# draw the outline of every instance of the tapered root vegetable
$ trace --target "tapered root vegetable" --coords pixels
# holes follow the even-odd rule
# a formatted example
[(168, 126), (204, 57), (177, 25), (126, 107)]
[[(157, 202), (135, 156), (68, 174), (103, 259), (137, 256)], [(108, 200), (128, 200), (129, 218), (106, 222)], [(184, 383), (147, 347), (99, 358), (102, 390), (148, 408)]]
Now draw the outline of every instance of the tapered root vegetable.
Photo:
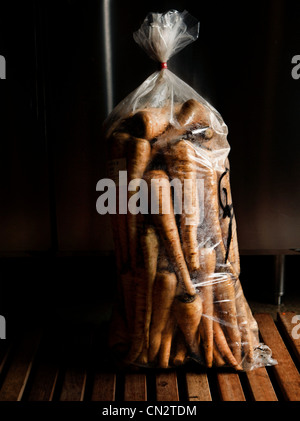
[(144, 233), (141, 236), (141, 246), (143, 254), (145, 268), (146, 284), (146, 299), (145, 322), (144, 330), (145, 338), (145, 347), (148, 348), (149, 346), (149, 330), (151, 318), (152, 308), (152, 303), (153, 287), (156, 275), (157, 266), (159, 250), (159, 242), (154, 226), (147, 226)]
[(165, 131), (168, 125), (171, 118), (170, 108), (166, 107), (164, 108), (152, 108), (141, 110), (137, 112), (132, 116), (127, 119), (124, 123), (125, 127), (133, 136), (141, 137), (145, 139), (149, 140), (156, 137)]
[(175, 272), (184, 291), (190, 295), (195, 295), (195, 288), (191, 280), (190, 276), (184, 256), (181, 246), (179, 234), (174, 213), (171, 195), (171, 190), (168, 175), (162, 170), (152, 170), (145, 173), (144, 178), (148, 184), (149, 200), (151, 204), (151, 217), (164, 246), (168, 254), (170, 260), (174, 267)]
[(250, 320), (248, 320), (247, 310), (246, 308), (245, 301), (246, 301), (239, 281), (238, 280), (236, 291), (236, 298), (237, 316), (239, 328), (241, 332), (241, 338), (243, 350), (247, 362), (251, 363), (253, 362), (254, 354), (253, 336), (250, 325)]
[(147, 365), (148, 363), (148, 349), (145, 344), (145, 341), (143, 347), (143, 348), (141, 353), (137, 360), (139, 365)]
[(190, 126), (196, 123), (202, 126), (209, 126), (210, 121), (209, 118), (209, 112), (207, 108), (195, 99), (190, 99), (183, 103), (183, 104), (179, 114), (177, 118), (178, 122), (181, 126)]
[(240, 362), (241, 358), (241, 338), (237, 322), (235, 298), (234, 281), (235, 280), (234, 271), (229, 263), (225, 266), (225, 261), (226, 253), (223, 241), (219, 218), (218, 188), (217, 175), (213, 168), (206, 167), (202, 164), (198, 163), (197, 169), (200, 174), (205, 174), (204, 211), (204, 220), (200, 228), (201, 237), (198, 241), (203, 241), (203, 238), (210, 238), (211, 243), (215, 245), (216, 259), (217, 263), (216, 268), (217, 275), (214, 290), (221, 316), (224, 320), (224, 324), (232, 347), (235, 358)]
[(196, 170), (198, 179), (203, 179), (204, 181), (203, 207), (204, 211), (203, 219), (199, 228), (199, 239), (200, 247), (203, 247), (202, 243), (208, 239), (210, 239), (210, 243), (215, 246), (216, 256), (217, 262), (225, 263), (224, 261), (226, 253), (222, 238), (222, 233), (220, 225), (219, 216), (218, 186), (217, 173), (209, 162), (204, 162), (198, 159), (197, 162), (197, 166)]
[(207, 367), (211, 367), (213, 362), (213, 292), (214, 272), (216, 263), (216, 259), (215, 252), (213, 248), (203, 248), (199, 250), (199, 254), (200, 270), (199, 277), (201, 281), (200, 290), (200, 294), (202, 298), (203, 304), (203, 315), (201, 320), (201, 324), (203, 327), (203, 340), (202, 342), (204, 350), (206, 362)]
[(175, 321), (172, 315), (171, 313), (165, 327), (163, 331), (162, 336), (160, 348), (158, 358), (158, 364), (160, 368), (168, 368), (169, 366), (171, 349), (174, 331), (175, 325)]
[(225, 360), (224, 360), (215, 344), (214, 343), (213, 350), (213, 361), (215, 366), (220, 367), (224, 366), (226, 364)]
[[(119, 275), (118, 290), (125, 316), (119, 324), (120, 312), (115, 312), (112, 325), (115, 330), (110, 336), (110, 346), (124, 355), (127, 362), (147, 365), (157, 360), (157, 365), (162, 368), (169, 368), (172, 349), (172, 362), (175, 366), (183, 364), (188, 354), (199, 358), (202, 351), (207, 367), (230, 365), (237, 370), (241, 370), (242, 356), (248, 362), (253, 362), (253, 351), (257, 341), (255, 333), (257, 326), (246, 301), (239, 280), (240, 266), (235, 217), (233, 213), (228, 159), (225, 163), (225, 171), (220, 170), (209, 157), (213, 155), (215, 145), (221, 146), (222, 136), (212, 124), (210, 108), (191, 98), (182, 104), (173, 104), (173, 108), (145, 108), (115, 123), (113, 129), (108, 128), (109, 158), (112, 162), (113, 173), (120, 169), (127, 169), (129, 186), (117, 186), (117, 194), (128, 194), (129, 213), (121, 216), (117, 203), (117, 216), (112, 216), (114, 237)], [(137, 215), (138, 202), (145, 191), (149, 205), (149, 216)], [(183, 210), (175, 217), (170, 180), (174, 189), (175, 203)], [(204, 180), (204, 197), (198, 196), (197, 179)], [(148, 189), (141, 189), (146, 181)], [(143, 222), (140, 226), (138, 218)]]
[[(249, 328), (251, 333), (252, 343), (254, 349), (258, 346), (260, 341), (259, 336), (259, 331), (257, 322), (255, 319), (247, 301), (245, 297), (244, 298), (244, 306), (248, 323)], [(236, 295), (238, 295), (238, 286), (240, 283), (239, 279), (237, 282), (237, 290)]]
[(186, 358), (187, 354), (187, 349), (183, 334), (179, 329), (176, 334), (175, 341), (176, 345), (175, 346), (175, 354), (173, 358), (173, 363), (175, 366), (179, 366), (183, 364)]
[(177, 115), (177, 119), (176, 123), (170, 124), (166, 131), (162, 134), (154, 144), (152, 154), (154, 155), (159, 152), (163, 150), (168, 143), (186, 133), (186, 130), (190, 128), (196, 124), (202, 127), (206, 127), (210, 125), (210, 121), (209, 112), (203, 105), (194, 99), (190, 99), (183, 103)]
[(149, 162), (151, 149), (150, 143), (146, 139), (132, 137), (128, 142), (127, 151), (127, 158), (128, 166), (127, 164), (128, 178), (128, 204), (129, 210), (127, 215), (128, 233), (129, 248), (130, 254), (131, 267), (134, 269), (137, 265), (138, 236), (137, 229), (137, 214), (138, 210), (136, 206), (137, 201), (134, 201), (134, 196), (139, 188), (145, 170)]
[(159, 253), (157, 265), (157, 269), (158, 271), (169, 270), (170, 272), (170, 263), (168, 259), (167, 253), (162, 243), (160, 243), (159, 249)]
[[(203, 219), (198, 231), (198, 242), (202, 245), (209, 239), (210, 244), (214, 245), (216, 255), (216, 259), (219, 265), (225, 264), (226, 250), (223, 240), (223, 236), (220, 223), (220, 205), (218, 197), (218, 180), (217, 173), (209, 162), (210, 161), (204, 162), (197, 159), (197, 177), (204, 180), (204, 189), (203, 202), (204, 214)], [(230, 271), (231, 265), (227, 261), (228, 271)], [(231, 272), (236, 274), (233, 268)]]
[(237, 369), (241, 369), (238, 363), (233, 355), (229, 346), (228, 345), (226, 338), (222, 329), (218, 321), (214, 320), (213, 324), (214, 334), (214, 339), (217, 347), (222, 357), (226, 360), (228, 364)]
[(153, 362), (158, 354), (161, 343), (162, 335), (169, 318), (171, 308), (175, 295), (177, 284), (176, 274), (165, 271), (166, 272), (157, 272), (153, 290), (152, 311), (152, 316), (150, 328), (149, 347), (148, 358), (149, 362)]
[(195, 150), (189, 141), (181, 140), (173, 144), (165, 151), (165, 157), (167, 162), (168, 172), (172, 180), (179, 180), (181, 184), (175, 185), (175, 199), (179, 206), (181, 211), (180, 216), (180, 227), (183, 252), (189, 268), (190, 272), (198, 271), (199, 267), (199, 259), (197, 235), (197, 230), (199, 223), (199, 209), (197, 185), (197, 175), (196, 168), (197, 164), (195, 160), (196, 156)]
[(218, 281), (215, 285), (215, 290), (216, 302), (219, 308), (219, 314), (223, 324), (224, 324), (224, 328), (228, 337), (229, 344), (232, 350), (234, 356), (238, 363), (242, 362), (241, 361), (241, 336), (238, 324), (236, 308), (235, 297), (235, 291), (234, 282), (230, 274), (223, 273)]
[[(212, 352), (212, 360), (210, 364), (209, 366), (207, 362), (207, 357), (205, 354), (206, 358), (206, 366), (211, 367), (213, 363), (215, 366), (220, 367), (224, 366), (226, 363), (219, 351), (216, 344), (214, 340), (213, 339)], [(204, 330), (204, 325), (201, 320), (199, 330), (201, 338), (202, 347), (204, 348), (204, 352), (207, 353), (205, 345), (206, 339), (206, 334)], [(223, 339), (226, 341), (225, 336)], [(212, 322), (213, 324), (213, 319)], [(228, 345), (227, 348), (228, 350)], [(229, 350), (231, 353), (230, 349)]]
[(172, 311), (179, 327), (182, 332), (186, 342), (189, 348), (191, 353), (196, 356), (200, 356), (199, 351), (198, 334), (199, 326), (202, 314), (202, 301), (199, 294), (195, 294), (194, 296), (177, 296), (174, 302), (172, 307)]

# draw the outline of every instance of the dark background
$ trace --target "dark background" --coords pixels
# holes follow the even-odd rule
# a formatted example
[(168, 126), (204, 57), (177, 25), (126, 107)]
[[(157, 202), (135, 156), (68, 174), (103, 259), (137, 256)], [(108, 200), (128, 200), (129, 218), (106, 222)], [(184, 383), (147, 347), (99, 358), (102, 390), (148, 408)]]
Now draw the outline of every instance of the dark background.
[(132, 33), (138, 29), (148, 12), (163, 12), (170, 9), (187, 10), (200, 21), (199, 39), (170, 60), (169, 68), (210, 102), (221, 114), (229, 129), (231, 180), (242, 262), (242, 280), (247, 297), (269, 301), (273, 299), (274, 254), (287, 253), (287, 290), (293, 293), (298, 290), (297, 275), (299, 256), (290, 249), (300, 248), (300, 188), (299, 141), (300, 81), (292, 78), (292, 57), (300, 53), (300, 3), (280, 0), (242, 2), (172, 1), (148, 1), (138, 2), (87, 0), (36, 1), (2, 1), (0, 17), (0, 54), (6, 58), (6, 80), (0, 80), (1, 134), (0, 153), (0, 314), (5, 315), (8, 324), (46, 317), (60, 319), (65, 309), (70, 309), (71, 317), (96, 319), (100, 317), (95, 308), (107, 313), (114, 286), (115, 274), (109, 216), (97, 215), (95, 203), (97, 199), (96, 182), (105, 176), (105, 147), (101, 134), (101, 126), (108, 113), (104, 50), (103, 7), (108, 3), (110, 10), (113, 95), (114, 106), (139, 85), (155, 70), (156, 66), (133, 40)]

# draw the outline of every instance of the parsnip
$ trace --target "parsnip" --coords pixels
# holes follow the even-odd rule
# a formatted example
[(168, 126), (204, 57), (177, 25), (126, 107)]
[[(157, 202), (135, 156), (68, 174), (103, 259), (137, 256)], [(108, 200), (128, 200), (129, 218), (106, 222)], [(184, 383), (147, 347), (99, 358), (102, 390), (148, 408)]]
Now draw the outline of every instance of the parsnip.
[(179, 327), (183, 334), (186, 342), (192, 354), (199, 357), (199, 351), (198, 334), (199, 326), (202, 314), (202, 301), (199, 294), (189, 297), (181, 296), (177, 296), (174, 302), (172, 307), (172, 311)]
[(169, 366), (171, 349), (175, 326), (175, 322), (174, 318), (172, 314), (170, 314), (169, 318), (163, 331), (162, 335), (160, 348), (158, 356), (158, 366), (161, 368), (168, 368)]
[(215, 271), (216, 259), (215, 252), (213, 248), (201, 248), (199, 251), (199, 259), (200, 263), (199, 278), (201, 280), (200, 293), (202, 298), (203, 306), (203, 313), (201, 321), (203, 328), (203, 340), (202, 342), (204, 350), (206, 362), (207, 367), (211, 367), (213, 362), (213, 295), (214, 269)]
[(209, 111), (199, 102), (194, 99), (190, 99), (183, 103), (177, 115), (177, 122), (176, 120), (170, 124), (165, 132), (159, 136), (157, 140), (153, 145), (152, 155), (154, 156), (158, 153), (161, 153), (168, 144), (175, 139), (179, 138), (186, 133), (186, 131), (196, 124), (203, 127), (208, 127), (210, 123)]
[(145, 341), (145, 345), (147, 349), (149, 346), (149, 329), (151, 318), (152, 309), (152, 305), (153, 287), (156, 275), (158, 258), (159, 248), (159, 242), (154, 226), (147, 226), (144, 232), (141, 237), (141, 244), (143, 255), (145, 268), (146, 284), (146, 298), (145, 321), (144, 329)]
[(237, 369), (241, 369), (231, 350), (228, 344), (223, 331), (218, 321), (214, 320), (213, 324), (214, 332), (214, 339), (218, 349), (222, 357), (233, 367)]
[[(176, 179), (180, 180), (181, 188), (179, 193), (181, 196), (174, 199), (181, 203), (180, 227), (181, 235), (182, 247), (190, 272), (198, 271), (199, 267), (199, 259), (197, 235), (197, 230), (199, 223), (199, 207), (196, 175), (197, 177), (197, 163), (195, 159), (196, 155), (195, 151), (192, 145), (189, 141), (182, 140), (171, 144), (165, 151), (165, 156), (167, 163), (168, 172), (172, 180)], [(175, 188), (175, 197), (177, 192)]]
[(187, 354), (187, 348), (184, 337), (182, 332), (178, 329), (176, 333), (175, 340), (175, 354), (173, 358), (173, 363), (175, 366), (179, 366), (183, 364), (186, 358)]
[(256, 324), (255, 320), (249, 320), (246, 307), (246, 302), (242, 288), (239, 279), (236, 285), (236, 299), (237, 315), (238, 325), (241, 332), (241, 338), (243, 351), (246, 359), (249, 363), (253, 363), (254, 351), (253, 334), (251, 330), (251, 322)]
[(174, 299), (177, 285), (177, 279), (174, 273), (165, 271), (163, 272), (157, 272), (153, 290), (153, 295), (152, 316), (150, 328), (150, 334), (148, 358), (149, 362), (153, 362), (158, 354), (162, 338), (162, 334), (169, 319), (171, 307)]
[(225, 266), (225, 259), (226, 253), (223, 241), (219, 218), (218, 188), (217, 177), (216, 173), (212, 167), (206, 166), (199, 162), (197, 167), (199, 174), (205, 174), (204, 211), (204, 219), (200, 227), (201, 238), (199, 238), (199, 242), (202, 242), (204, 238), (209, 239), (210, 243), (214, 247), (216, 254), (216, 271), (219, 277), (214, 284), (214, 290), (219, 309), (224, 321), (226, 329), (235, 358), (240, 362), (241, 358), (241, 339), (237, 321), (234, 284), (235, 280), (234, 271), (229, 263)]
[(155, 108), (151, 107), (138, 111), (124, 121), (123, 124), (128, 131), (134, 136), (141, 137), (148, 140), (152, 139), (163, 133), (169, 124), (171, 116), (171, 111), (169, 107), (159, 108)]
[[(148, 184), (149, 198), (151, 202), (153, 201), (158, 204), (157, 214), (153, 213), (152, 212), (151, 217), (164, 246), (168, 254), (170, 260), (174, 267), (175, 272), (182, 287), (185, 292), (191, 295), (195, 295), (195, 288), (191, 280), (190, 276), (182, 250), (174, 213), (169, 180), (167, 174), (162, 170), (152, 170), (145, 173), (144, 178)], [(164, 204), (168, 205), (167, 213), (164, 213)], [(169, 196), (167, 197), (163, 197), (163, 192)]]
[[(139, 187), (140, 181), (149, 162), (150, 157), (151, 147), (148, 141), (146, 139), (131, 137), (128, 143), (127, 150), (127, 168), (128, 184), (133, 180), (136, 180), (135, 191), (128, 191), (128, 203)], [(132, 213), (129, 209), (127, 216), (128, 237), (131, 267), (133, 271), (137, 265), (138, 236), (137, 231), (137, 215)]]

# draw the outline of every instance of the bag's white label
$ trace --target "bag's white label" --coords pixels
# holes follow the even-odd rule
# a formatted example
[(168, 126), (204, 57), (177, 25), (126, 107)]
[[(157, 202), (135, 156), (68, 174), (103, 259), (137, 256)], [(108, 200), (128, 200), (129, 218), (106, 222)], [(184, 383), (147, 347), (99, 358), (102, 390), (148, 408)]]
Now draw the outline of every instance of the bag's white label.
[(108, 177), (115, 182), (116, 185), (119, 186), (119, 175), (120, 171), (126, 171), (127, 169), (127, 165), (126, 158), (120, 158), (118, 159), (109, 160), (108, 163)]

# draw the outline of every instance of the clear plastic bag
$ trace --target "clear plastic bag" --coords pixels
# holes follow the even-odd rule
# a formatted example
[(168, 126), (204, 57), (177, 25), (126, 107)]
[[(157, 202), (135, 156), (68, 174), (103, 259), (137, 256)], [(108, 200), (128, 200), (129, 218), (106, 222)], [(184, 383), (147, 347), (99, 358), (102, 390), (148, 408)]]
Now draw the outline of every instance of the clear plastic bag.
[(134, 91), (115, 107), (104, 124), (109, 156), (109, 174), (116, 183), (117, 201), (116, 214), (111, 214), (118, 271), (117, 293), (110, 327), (109, 344), (116, 358), (128, 364), (165, 368), (180, 365), (191, 359), (207, 366), (230, 366), (237, 370), (248, 370), (261, 366), (276, 364), (269, 348), (259, 342), (258, 327), (245, 298), (239, 279), (240, 268), (236, 226), (231, 197), (228, 156), (230, 149), (227, 139), (227, 127), (219, 113), (202, 97), (167, 68), (168, 59), (198, 37), (199, 24), (189, 13), (172, 10), (163, 14), (151, 12), (133, 38), (151, 58), (161, 63), (161, 69), (150, 76)]

